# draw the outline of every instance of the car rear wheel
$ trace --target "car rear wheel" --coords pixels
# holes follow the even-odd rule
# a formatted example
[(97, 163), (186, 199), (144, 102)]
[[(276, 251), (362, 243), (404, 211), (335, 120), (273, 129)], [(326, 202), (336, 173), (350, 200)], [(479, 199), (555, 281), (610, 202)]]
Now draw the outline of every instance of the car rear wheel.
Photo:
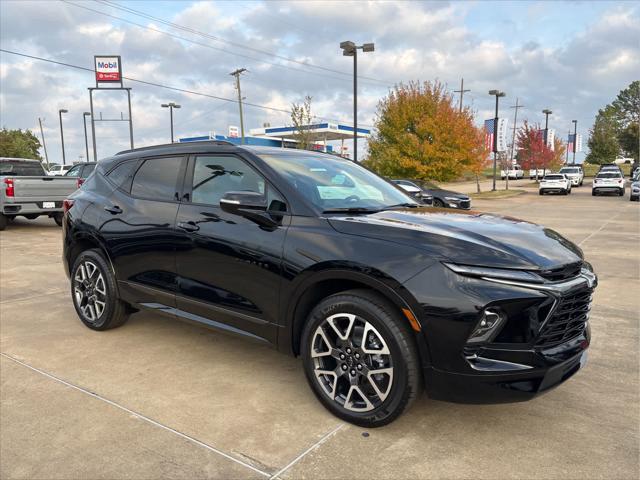
[(353, 290), (327, 297), (313, 309), (303, 332), (301, 352), (306, 376), (311, 388), (323, 405), (335, 415), (354, 424), (365, 427), (378, 427), (389, 423), (405, 411), (421, 391), (422, 381), (416, 346), (406, 322), (393, 305), (374, 293), (366, 290)]
[(445, 206), (443, 202), (439, 199), (434, 199), (433, 204), (435, 207), (439, 207), (441, 208)]
[(544, 191), (542, 190), (540, 190), (539, 193), (539, 195), (544, 195)]
[(75, 309), (82, 322), (88, 327), (94, 330), (105, 330), (117, 327), (125, 323), (128, 318), (127, 305), (119, 299), (115, 277), (103, 256), (98, 250), (88, 250), (81, 253), (75, 261), (71, 273), (71, 291)]
[(6, 228), (8, 221), (8, 217), (3, 214), (0, 214), (0, 231), (4, 230)]
[(62, 226), (64, 214), (62, 212), (58, 212), (53, 215), (53, 218), (55, 222), (58, 226)]
[(619, 192), (619, 196), (624, 196), (625, 192), (625, 190), (624, 189), (620, 189)]

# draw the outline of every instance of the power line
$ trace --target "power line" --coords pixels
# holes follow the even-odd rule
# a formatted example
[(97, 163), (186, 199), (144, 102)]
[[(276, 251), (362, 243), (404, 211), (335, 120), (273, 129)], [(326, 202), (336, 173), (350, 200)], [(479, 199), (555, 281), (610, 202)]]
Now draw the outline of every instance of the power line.
[(66, 0), (59, 0), (69, 5), (99, 14), (123, 22), (133, 25), (139, 28), (158, 33), (186, 42), (223, 53), (240, 57), (276, 67), (304, 73), (343, 81), (345, 78), (334, 76), (316, 72), (312, 72), (305, 70), (264, 60), (250, 56), (216, 47), (205, 43), (200, 42), (159, 29), (137, 23), (133, 21), (82, 5), (77, 4)]
[[(349, 79), (351, 75), (349, 73), (314, 64), (310, 62), (300, 60), (250, 46), (218, 37), (195, 29), (159, 18), (138, 10), (118, 4), (108, 0), (95, 0), (101, 3), (131, 14), (152, 20), (177, 29), (201, 36), (223, 43), (236, 47), (273, 57), (289, 62), (345, 76)], [(365, 76), (359, 76), (360, 79), (381, 83), (388, 87), (392, 82), (387, 81)], [(235, 52), (228, 52), (235, 55)]]
[[(122, 78), (127, 80), (145, 85), (166, 89), (192, 95), (233, 103), (237, 103), (237, 100), (191, 90), (138, 79), (131, 77), (123, 76)], [(94, 73), (94, 69), (32, 55), (13, 51), (0, 48), (1, 52), (54, 64), (67, 67)], [(290, 115), (292, 111), (282, 108), (272, 107), (248, 102), (244, 102), (243, 105), (261, 109), (283, 113)], [(341, 123), (341, 120), (325, 117), (317, 116), (322, 120)], [(374, 127), (371, 125), (362, 125), (370, 128)]]

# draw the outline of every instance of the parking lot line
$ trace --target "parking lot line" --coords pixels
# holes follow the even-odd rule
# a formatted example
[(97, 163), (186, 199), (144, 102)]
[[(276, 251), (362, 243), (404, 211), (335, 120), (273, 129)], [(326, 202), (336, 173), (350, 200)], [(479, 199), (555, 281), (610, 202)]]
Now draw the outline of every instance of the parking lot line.
[(585, 243), (591, 238), (600, 232), (611, 222), (618, 218), (622, 213), (626, 213), (626, 209), (624, 209), (612, 217), (601, 225), (598, 229), (594, 231), (590, 234), (584, 239), (578, 243), (578, 246), (581, 246)]
[[(172, 433), (180, 437), (212, 452), (218, 454), (263, 476), (271, 478), (276, 477), (259, 469), (216, 448), (197, 439), (154, 420), (138, 412), (132, 410), (118, 403), (103, 397), (96, 393), (75, 385), (42, 370), (21, 361), (1, 351), (0, 356), (1, 356), (46, 377), (101, 401), (128, 413), (155, 426)], [(283, 471), (292, 465), (314, 448), (322, 443), (322, 441), (331, 435), (327, 435), (326, 437), (282, 470)]]
[(270, 480), (278, 478), (281, 474), (285, 472), (297, 463), (308, 454), (310, 453), (324, 443), (334, 435), (341, 429), (346, 425), (342, 423), (328, 433), (323, 436), (320, 440), (308, 448), (299, 455), (288, 464), (270, 477)]

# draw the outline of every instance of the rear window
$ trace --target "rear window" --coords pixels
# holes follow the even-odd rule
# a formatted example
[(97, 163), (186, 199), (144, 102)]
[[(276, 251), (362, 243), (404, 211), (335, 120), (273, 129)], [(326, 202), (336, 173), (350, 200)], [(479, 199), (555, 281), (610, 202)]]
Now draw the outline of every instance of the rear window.
[(90, 174), (94, 171), (96, 165), (94, 164), (87, 164), (89, 165), (85, 165), (83, 170), (82, 173), (82, 177), (84, 178), (88, 178)]
[(580, 173), (580, 170), (577, 168), (573, 168), (563, 168), (559, 171), (562, 173)]
[(2, 160), (0, 163), (0, 175), (23, 176), (44, 176), (45, 172), (42, 166), (39, 162), (25, 162), (6, 160)]
[(147, 159), (137, 171), (133, 179), (131, 191), (131, 195), (142, 198), (163, 201), (177, 200), (178, 182), (182, 157), (164, 157), (164, 158)]
[(621, 177), (620, 173), (614, 172), (605, 172), (607, 173), (602, 173), (598, 174), (596, 178), (621, 178)]
[(118, 187), (128, 191), (129, 190), (130, 182), (132, 176), (134, 172), (134, 169), (138, 163), (138, 160), (133, 160), (127, 161), (121, 163), (114, 168), (106, 175), (110, 182), (111, 182)]
[(546, 180), (548, 179), (553, 180), (557, 180), (564, 179), (564, 176), (562, 175), (547, 175), (543, 178)]

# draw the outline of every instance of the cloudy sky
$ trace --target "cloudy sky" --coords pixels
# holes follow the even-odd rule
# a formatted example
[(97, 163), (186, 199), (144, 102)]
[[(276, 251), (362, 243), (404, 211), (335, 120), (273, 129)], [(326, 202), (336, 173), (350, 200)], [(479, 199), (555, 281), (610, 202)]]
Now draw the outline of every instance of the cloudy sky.
[[(176, 2), (142, 1), (0, 1), (1, 28), (0, 87), (1, 126), (38, 130), (38, 117), (42, 117), (50, 161), (61, 161), (58, 109), (65, 108), (64, 126), (67, 160), (76, 161), (85, 152), (82, 113), (90, 108), (87, 87), (93, 86), (93, 72), (6, 53), (15, 52), (91, 69), (94, 54), (121, 54), (126, 86), (132, 87), (134, 138), (136, 147), (169, 141), (169, 113), (159, 105), (173, 100), (183, 106), (175, 112), (176, 137), (228, 132), (228, 125), (239, 125), (235, 88), (230, 72), (243, 66), (249, 71), (242, 78), (242, 92), (246, 100), (245, 127), (289, 124), (288, 107), (308, 95), (313, 97), (313, 112), (318, 118), (352, 122), (352, 60), (341, 55), (339, 41), (375, 42), (376, 52), (359, 56), (359, 124), (372, 127), (377, 103), (397, 81), (440, 79), (452, 90), (458, 89), (461, 77), (470, 91), (463, 100), (476, 111), (478, 124), (493, 116), (493, 100), (486, 93), (495, 87), (506, 92), (501, 115), (512, 117), (516, 97), (523, 106), (518, 121), (543, 122), (542, 108), (553, 109), (549, 125), (565, 137), (573, 118), (586, 139), (597, 110), (612, 100), (619, 91), (640, 77), (640, 5), (636, 2), (543, 2), (505, 1), (424, 2), (306, 1), (288, 2), (262, 1)], [(127, 123), (104, 122), (96, 127), (99, 158), (128, 147)], [(119, 118), (126, 109), (126, 97), (119, 92), (98, 92), (95, 110), (105, 118)], [(191, 93), (140, 83), (133, 79), (195, 92)]]

